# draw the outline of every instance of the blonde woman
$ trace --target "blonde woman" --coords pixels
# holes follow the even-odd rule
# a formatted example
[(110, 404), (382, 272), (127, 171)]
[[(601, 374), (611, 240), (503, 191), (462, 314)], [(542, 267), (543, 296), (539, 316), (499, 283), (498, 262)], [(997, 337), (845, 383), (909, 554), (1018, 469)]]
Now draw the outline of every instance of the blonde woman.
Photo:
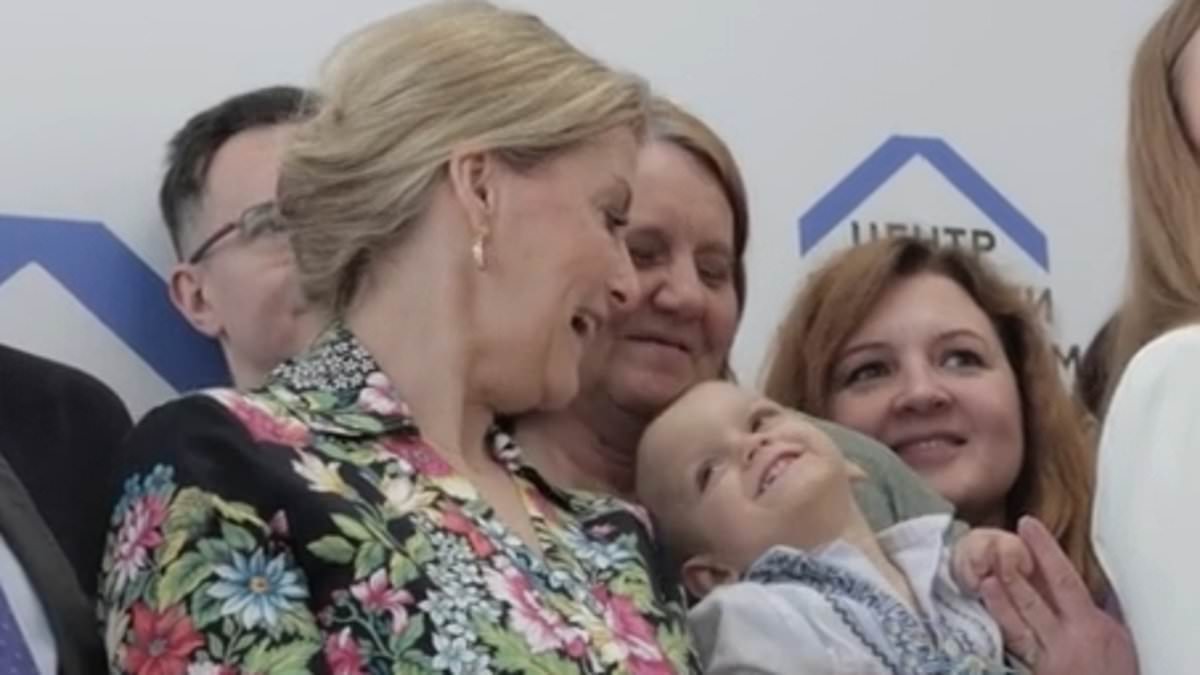
[(1111, 364), (1112, 391), (1102, 429), (1094, 523), (1096, 551), (1120, 599), (1137, 646), (1142, 675), (1162, 675), (1197, 671), (1200, 661), (1193, 642), (1200, 613), (1200, 580), (1195, 571), (1200, 554), (1195, 517), (1200, 473), (1200, 427), (1197, 406), (1200, 394), (1200, 164), (1197, 160), (1200, 115), (1200, 1), (1174, 1), (1143, 40), (1133, 68), (1128, 136), (1128, 165), (1132, 214), (1129, 277)]
[(691, 669), (682, 623), (653, 594), (643, 540), (609, 525), (630, 513), (613, 499), (555, 489), (523, 459), (520, 448), (493, 425), (498, 415), (562, 407), (575, 396), (580, 358), (615, 307), (637, 295), (637, 282), (622, 240), (648, 97), (641, 81), (612, 71), (578, 51), (536, 18), (473, 1), (429, 5), (375, 23), (346, 41), (329, 60), (321, 85), (322, 111), (299, 127), (282, 166), (277, 214), (290, 234), (307, 297), (332, 320), (308, 351), (274, 370), (263, 387), (247, 394), (224, 389), (188, 396), (151, 412), (130, 437), (102, 573), (101, 610), (112, 672), (661, 673)]
[(897, 237), (855, 247), (833, 257), (807, 278), (781, 326), (764, 377), (767, 397), (838, 423), (882, 441), (957, 508), (958, 516), (972, 525), (1017, 530), (1030, 546), (1041, 569), (1033, 585), (1016, 578), (1004, 586), (991, 579), (984, 585), (984, 599), (1005, 632), (1006, 646), (1038, 675), (1129, 675), (1133, 657), (1124, 629), (1095, 604), (1106, 599), (1104, 580), (1092, 555), (1088, 534), (1092, 476), (1091, 448), (1080, 411), (1062, 382), (1044, 330), (1031, 305), (983, 260), (959, 249), (937, 247), (923, 240)]

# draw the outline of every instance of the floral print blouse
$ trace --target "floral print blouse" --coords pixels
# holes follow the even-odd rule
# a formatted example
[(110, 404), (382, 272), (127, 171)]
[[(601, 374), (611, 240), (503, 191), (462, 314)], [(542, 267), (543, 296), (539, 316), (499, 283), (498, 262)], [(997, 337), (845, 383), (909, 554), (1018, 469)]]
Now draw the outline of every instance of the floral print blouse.
[(248, 394), (222, 389), (186, 397), (149, 413), (128, 441), (122, 493), (112, 515), (103, 564), (99, 608), (112, 672), (154, 675), (256, 673), (680, 673), (696, 671), (679, 602), (651, 574), (649, 535), (639, 510), (612, 498), (554, 489), (522, 461), (517, 446), (499, 429), (488, 432), (495, 459), (512, 471), (542, 549), (535, 553), (495, 516), (473, 487), (424, 440), (404, 403), (361, 344), (344, 327), (334, 326), (306, 354), (278, 368), (261, 390)]

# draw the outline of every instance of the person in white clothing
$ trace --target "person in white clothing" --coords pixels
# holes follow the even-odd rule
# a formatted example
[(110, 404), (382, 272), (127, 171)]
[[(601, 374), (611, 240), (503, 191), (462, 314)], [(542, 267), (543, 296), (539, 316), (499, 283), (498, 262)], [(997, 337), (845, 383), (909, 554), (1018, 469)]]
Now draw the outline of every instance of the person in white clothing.
[(685, 587), (701, 601), (689, 611), (689, 626), (707, 673), (839, 673), (905, 675), (912, 673), (978, 674), (1008, 673), (999, 629), (971, 589), (992, 574), (1029, 574), (1034, 564), (1018, 536), (998, 530), (975, 529), (958, 540), (953, 561), (946, 541), (952, 517), (945, 513), (906, 520), (878, 534), (872, 531), (855, 500), (850, 481), (867, 477), (810, 418), (725, 381), (710, 381), (691, 388), (649, 426), (638, 449), (637, 494), (659, 525), (668, 565), (681, 568)]
[(1171, 675), (1200, 672), (1200, 659), (1193, 641), (1200, 625), (1200, 547), (1193, 518), (1200, 504), (1200, 347), (1200, 164), (1197, 160), (1200, 137), (1200, 1), (1175, 0), (1141, 41), (1132, 72), (1127, 145), (1131, 223), (1129, 274), (1109, 367), (1113, 384), (1108, 397), (1098, 457), (1097, 489), (1093, 515), (1094, 548), (1114, 588), (1136, 645), (1141, 675)]
[(1200, 657), (1191, 643), (1200, 624), (1200, 576), (1195, 572), (1200, 548), (1187, 533), (1188, 519), (1200, 504), (1196, 483), (1200, 476), (1200, 417), (1196, 406), (1200, 398), (1200, 324), (1167, 333), (1140, 351), (1125, 370), (1111, 400), (1102, 433), (1093, 529), (1096, 551), (1119, 600), (1136, 645), (1141, 675), (1171, 675), (1200, 672)]

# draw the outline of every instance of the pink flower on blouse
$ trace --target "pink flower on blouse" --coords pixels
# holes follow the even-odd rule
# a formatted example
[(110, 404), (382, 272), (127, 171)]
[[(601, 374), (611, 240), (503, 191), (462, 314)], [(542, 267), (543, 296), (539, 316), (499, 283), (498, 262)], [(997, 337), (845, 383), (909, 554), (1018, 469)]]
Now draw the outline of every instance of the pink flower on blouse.
[(324, 652), (327, 664), (334, 675), (361, 675), (364, 671), (364, 661), (359, 646), (352, 636), (349, 628), (345, 628), (340, 632), (327, 638), (324, 647)]
[(448, 509), (441, 514), (442, 526), (449, 531), (465, 537), (474, 553), (481, 558), (487, 558), (495, 554), (495, 548), (489, 538), (466, 516), (461, 511), (454, 509)]
[(280, 509), (271, 519), (268, 524), (271, 532), (279, 537), (286, 538), (290, 536), (290, 527), (286, 512)]
[(124, 515), (117, 536), (115, 551), (113, 555), (114, 569), (117, 575), (117, 588), (121, 589), (138, 573), (147, 565), (150, 551), (164, 542), (160, 529), (167, 516), (167, 505), (161, 497), (154, 495), (146, 495), (133, 502)]
[(391, 587), (385, 569), (379, 569), (366, 580), (352, 586), (351, 593), (361, 604), (365, 610), (371, 613), (392, 613), (392, 632), (397, 635), (403, 632), (408, 623), (408, 614), (405, 606), (412, 604), (414, 599), (407, 591)]
[(559, 650), (565, 651), (570, 658), (581, 658), (586, 652), (585, 633), (578, 628), (568, 625), (561, 616), (544, 606), (532, 589), (527, 578), (518, 570), (510, 566), (501, 570), (491, 569), (484, 573), (488, 589), (494, 596), (505, 599), (511, 606), (510, 620), (512, 628), (524, 638), (532, 653), (537, 654)]
[(222, 400), (240, 420), (250, 433), (251, 437), (256, 441), (296, 447), (304, 446), (309, 442), (310, 436), (308, 428), (301, 421), (288, 416), (275, 414), (264, 406), (241, 395), (234, 394), (227, 396), (221, 396)]
[(594, 592), (605, 608), (604, 618), (617, 643), (624, 653), (630, 672), (640, 675), (672, 675), (676, 672), (663, 653), (659, 645), (654, 627), (640, 612), (632, 601), (624, 596), (611, 594), (607, 588), (599, 587)]
[(400, 401), (389, 379), (382, 372), (374, 372), (367, 377), (366, 386), (359, 392), (358, 405), (368, 411), (382, 416), (409, 415), (407, 407)]
[(418, 474), (434, 478), (444, 477), (453, 474), (453, 468), (435, 450), (422, 440), (396, 436), (392, 436), (382, 439), (382, 443), (385, 449), (392, 454), (408, 462)]

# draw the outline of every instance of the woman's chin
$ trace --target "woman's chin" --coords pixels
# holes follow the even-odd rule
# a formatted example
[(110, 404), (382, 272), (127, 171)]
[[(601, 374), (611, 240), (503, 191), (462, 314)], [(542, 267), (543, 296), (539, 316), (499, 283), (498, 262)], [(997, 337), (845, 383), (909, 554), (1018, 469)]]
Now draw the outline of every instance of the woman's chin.
[(657, 415), (679, 396), (682, 392), (695, 383), (695, 379), (657, 373), (650, 371), (627, 371), (614, 370), (607, 381), (607, 393), (617, 406), (625, 410), (643, 412), (649, 415)]
[(548, 412), (560, 411), (566, 409), (579, 393), (580, 387), (579, 378), (575, 369), (571, 369), (570, 374), (547, 377), (539, 402), (533, 409)]

